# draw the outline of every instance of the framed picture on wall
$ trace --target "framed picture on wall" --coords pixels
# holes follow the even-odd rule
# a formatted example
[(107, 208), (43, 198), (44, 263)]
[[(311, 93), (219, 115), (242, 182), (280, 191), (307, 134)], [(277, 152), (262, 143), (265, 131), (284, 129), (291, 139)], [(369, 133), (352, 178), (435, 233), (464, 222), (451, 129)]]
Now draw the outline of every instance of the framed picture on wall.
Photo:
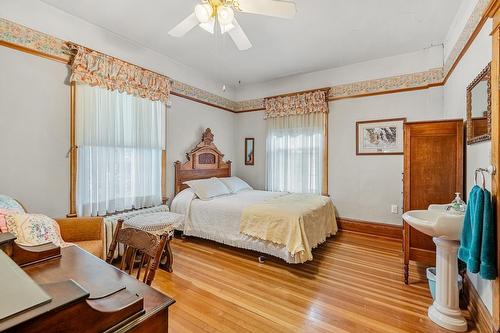
[(406, 118), (397, 118), (393, 119), (388, 119), (364, 121), (360, 121), (356, 122), (356, 155), (399, 155), (403, 154), (403, 137), (404, 123), (406, 122)]
[(254, 138), (245, 138), (245, 165), (254, 165)]

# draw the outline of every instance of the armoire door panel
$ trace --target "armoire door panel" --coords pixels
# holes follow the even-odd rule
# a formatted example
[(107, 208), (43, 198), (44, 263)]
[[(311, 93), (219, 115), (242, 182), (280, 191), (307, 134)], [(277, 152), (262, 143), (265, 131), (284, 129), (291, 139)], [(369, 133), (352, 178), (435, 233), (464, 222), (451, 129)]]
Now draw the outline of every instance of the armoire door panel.
[(453, 200), (455, 191), (456, 165), (456, 136), (440, 136), (436, 137), (428, 136), (412, 136), (411, 141), (410, 172), (411, 176), (410, 183), (410, 201), (409, 210), (422, 209), (426, 209), (431, 204), (440, 204), (449, 203)]
[[(453, 200), (455, 192), (463, 192), (463, 119), (453, 120), (406, 123), (404, 133), (404, 173), (403, 177), (404, 197), (404, 211), (420, 209), (427, 209), (430, 204), (447, 204)], [(404, 271), (405, 283), (408, 283), (409, 271), (409, 260), (415, 260), (431, 266), (435, 258), (435, 246), (431, 237), (416, 230), (404, 222), (403, 250), (404, 254)]]

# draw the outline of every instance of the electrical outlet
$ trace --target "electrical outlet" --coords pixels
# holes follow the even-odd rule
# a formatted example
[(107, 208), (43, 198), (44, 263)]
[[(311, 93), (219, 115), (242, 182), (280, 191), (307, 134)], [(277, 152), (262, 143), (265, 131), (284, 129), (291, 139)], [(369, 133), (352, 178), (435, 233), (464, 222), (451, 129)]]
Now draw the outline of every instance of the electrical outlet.
[(394, 204), (392, 205), (391, 206), (391, 213), (396, 214), (398, 214), (398, 206)]

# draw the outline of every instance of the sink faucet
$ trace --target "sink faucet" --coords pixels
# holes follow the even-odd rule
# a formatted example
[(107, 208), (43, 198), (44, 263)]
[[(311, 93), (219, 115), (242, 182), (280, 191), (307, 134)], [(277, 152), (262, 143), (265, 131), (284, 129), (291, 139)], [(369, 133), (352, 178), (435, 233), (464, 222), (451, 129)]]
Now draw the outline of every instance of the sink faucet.
[(446, 212), (450, 212), (453, 214), (465, 214), (466, 208), (466, 203), (461, 199), (460, 195), (457, 191), (455, 199), (446, 207)]

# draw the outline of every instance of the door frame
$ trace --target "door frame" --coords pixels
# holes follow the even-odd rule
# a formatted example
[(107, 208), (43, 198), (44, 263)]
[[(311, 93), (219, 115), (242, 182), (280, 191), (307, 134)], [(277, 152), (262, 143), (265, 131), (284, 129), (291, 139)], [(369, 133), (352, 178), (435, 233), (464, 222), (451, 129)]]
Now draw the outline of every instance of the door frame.
[[(488, 11), (488, 17), (493, 19), (493, 29), (491, 33), (492, 39), (491, 85), (491, 126), (492, 130), (491, 135), (491, 163), (498, 170), (500, 163), (500, 107), (499, 81), (500, 55), (500, 1), (496, 0), (491, 2)], [(500, 221), (500, 177), (497, 171), (492, 177), (492, 197), (497, 226), (497, 267), (500, 268), (500, 229), (497, 222)], [(493, 314), (492, 314), (495, 330), (499, 332), (500, 324), (500, 279), (497, 277), (493, 284)]]

